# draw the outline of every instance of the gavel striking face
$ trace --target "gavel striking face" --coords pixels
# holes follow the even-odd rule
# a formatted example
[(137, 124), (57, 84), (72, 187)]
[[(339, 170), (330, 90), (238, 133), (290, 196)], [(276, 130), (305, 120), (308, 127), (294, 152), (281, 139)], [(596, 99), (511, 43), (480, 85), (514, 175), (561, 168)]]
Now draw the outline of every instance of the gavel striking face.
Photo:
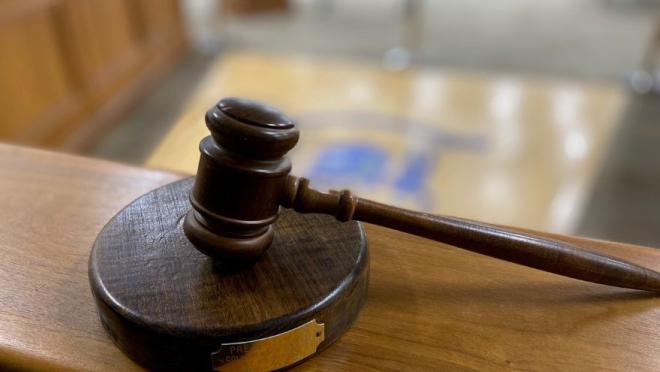
[(355, 197), (349, 191), (322, 193), (309, 188), (309, 181), (289, 175), (292, 163), (284, 156), (298, 141), (299, 133), (293, 121), (280, 111), (255, 101), (227, 97), (206, 113), (206, 123), (212, 134), (200, 142), (201, 156), (196, 180), (190, 196), (192, 208), (184, 220), (184, 232), (197, 249), (216, 259), (232, 261), (248, 261), (257, 259), (273, 240), (273, 224), (278, 216), (280, 205), (304, 213), (321, 213), (335, 215), (340, 222), (354, 219), (372, 223), (424, 237), (482, 254), (569, 277), (614, 286), (660, 292), (660, 273), (616, 258), (531, 234), (517, 232), (482, 223), (452, 217), (433, 215), (402, 209)]

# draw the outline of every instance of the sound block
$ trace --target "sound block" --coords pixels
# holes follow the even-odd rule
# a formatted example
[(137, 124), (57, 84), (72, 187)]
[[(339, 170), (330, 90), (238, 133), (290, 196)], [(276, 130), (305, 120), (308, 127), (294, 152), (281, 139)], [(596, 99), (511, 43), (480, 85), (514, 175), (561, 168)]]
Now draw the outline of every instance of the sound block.
[(323, 350), (344, 333), (356, 319), (366, 299), (368, 279), (368, 251), (364, 230), (359, 222), (340, 223), (331, 217), (312, 214), (304, 215), (284, 209), (274, 227), (274, 241), (265, 254), (251, 264), (238, 264), (213, 260), (195, 249), (183, 233), (182, 221), (191, 206), (188, 197), (194, 178), (189, 178), (157, 189), (134, 201), (109, 221), (95, 241), (89, 261), (89, 279), (101, 321), (111, 338), (124, 353), (143, 366), (151, 369), (206, 370), (270, 370), (293, 365)]

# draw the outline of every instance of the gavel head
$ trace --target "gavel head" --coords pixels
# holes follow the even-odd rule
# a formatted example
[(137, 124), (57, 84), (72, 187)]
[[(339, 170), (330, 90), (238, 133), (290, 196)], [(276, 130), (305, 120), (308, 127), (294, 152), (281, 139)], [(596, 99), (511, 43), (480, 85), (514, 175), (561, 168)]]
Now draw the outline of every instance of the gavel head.
[(299, 134), (294, 122), (280, 111), (255, 101), (235, 98), (225, 98), (206, 113), (206, 124), (212, 134), (200, 142), (200, 159), (197, 175), (190, 196), (192, 208), (185, 218), (183, 226), (185, 234), (198, 250), (214, 258), (238, 261), (248, 261), (256, 258), (269, 246), (273, 238), (272, 223), (277, 219), (279, 211), (279, 197), (291, 168), (291, 161), (284, 155), (297, 144)]

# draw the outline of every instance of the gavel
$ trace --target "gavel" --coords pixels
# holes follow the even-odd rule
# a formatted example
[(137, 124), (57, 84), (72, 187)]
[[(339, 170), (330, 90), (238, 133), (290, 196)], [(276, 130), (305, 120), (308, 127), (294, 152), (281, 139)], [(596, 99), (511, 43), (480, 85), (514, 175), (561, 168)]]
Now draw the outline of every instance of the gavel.
[(434, 240), (484, 255), (576, 279), (618, 287), (660, 292), (660, 273), (620, 259), (528, 233), (519, 232), (496, 226), (460, 218), (416, 212), (357, 197), (347, 190), (322, 193), (309, 187), (310, 181), (290, 175), (291, 161), (284, 155), (296, 145), (300, 134), (293, 120), (275, 108), (252, 100), (226, 97), (206, 113), (205, 120), (211, 134), (200, 142), (201, 154), (197, 176), (190, 195), (191, 209), (184, 219), (183, 228), (186, 236), (198, 250), (216, 259), (237, 262), (255, 261), (268, 248), (273, 239), (273, 224), (277, 218), (281, 207), (290, 208), (301, 213), (317, 213), (333, 215), (340, 221), (358, 220)]

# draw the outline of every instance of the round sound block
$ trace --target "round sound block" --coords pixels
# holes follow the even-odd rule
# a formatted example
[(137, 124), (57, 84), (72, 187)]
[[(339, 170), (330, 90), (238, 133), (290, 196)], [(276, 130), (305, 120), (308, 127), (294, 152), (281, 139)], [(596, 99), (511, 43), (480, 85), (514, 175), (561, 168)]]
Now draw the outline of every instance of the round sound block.
[(325, 348), (347, 330), (354, 321), (366, 299), (368, 276), (368, 251), (363, 227), (357, 222), (341, 223), (330, 217), (311, 214), (306, 216), (284, 209), (274, 227), (274, 241), (266, 253), (253, 263), (240, 265), (229, 262), (215, 261), (201, 253), (189, 242), (182, 230), (182, 220), (191, 207), (187, 198), (194, 179), (190, 178), (158, 188), (136, 200), (115, 216), (104, 228), (94, 244), (89, 263), (90, 282), (101, 320), (109, 335), (122, 351), (143, 366), (154, 369), (208, 370), (215, 369), (260, 370), (281, 368), (299, 362)]

